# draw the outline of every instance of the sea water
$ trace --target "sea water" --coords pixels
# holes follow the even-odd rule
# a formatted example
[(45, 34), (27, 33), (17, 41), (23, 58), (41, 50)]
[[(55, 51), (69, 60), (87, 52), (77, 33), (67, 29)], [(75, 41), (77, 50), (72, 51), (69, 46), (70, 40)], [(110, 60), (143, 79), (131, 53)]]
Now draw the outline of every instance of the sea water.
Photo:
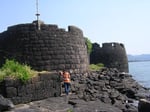
[(144, 61), (140, 62), (129, 62), (129, 72), (137, 82), (138, 82), (145, 87), (150, 88), (150, 61)]

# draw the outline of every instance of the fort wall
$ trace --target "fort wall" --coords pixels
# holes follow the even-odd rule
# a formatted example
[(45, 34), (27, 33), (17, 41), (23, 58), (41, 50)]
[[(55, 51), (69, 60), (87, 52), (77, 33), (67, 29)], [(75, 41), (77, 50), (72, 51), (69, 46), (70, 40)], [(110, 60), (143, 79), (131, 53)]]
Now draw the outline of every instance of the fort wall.
[(121, 43), (111, 42), (113, 43), (103, 43), (101, 48), (100, 45), (96, 43), (93, 44), (93, 48), (92, 52), (90, 56), (90, 63), (95, 63), (93, 64), (102, 63), (107, 67), (110, 68), (117, 68), (119, 71), (124, 72), (129, 72), (128, 67), (128, 63), (126, 51), (124, 45)]
[(83, 37), (83, 31), (78, 28), (74, 26), (69, 26), (67, 31), (64, 29), (60, 28), (59, 29), (57, 25), (41, 24), (40, 26), (40, 30), (37, 30), (36, 24), (35, 23), (27, 24), (19, 24), (14, 26), (8, 27), (7, 31), (0, 33), (0, 65), (2, 65), (7, 58), (9, 59), (13, 58), (22, 63), (30, 65), (33, 69), (40, 71), (41, 70), (45, 70), (49, 71), (54, 70), (61, 70), (65, 69), (73, 72), (74, 73), (83, 73), (88, 71), (89, 60), (88, 57), (87, 52), (87, 48), (85, 43), (85, 39)]
[(1, 94), (5, 97), (9, 99), (15, 104), (23, 103), (27, 103), (33, 101), (44, 99), (49, 97), (60, 96), (61, 92), (61, 86), (60, 75), (56, 72), (50, 72), (48, 73), (40, 73), (35, 77), (34, 77), (25, 83), (23, 83), (19, 80), (15, 79), (15, 80), (8, 78), (4, 78), (6, 79), (2, 82), (0, 82), (0, 94)]

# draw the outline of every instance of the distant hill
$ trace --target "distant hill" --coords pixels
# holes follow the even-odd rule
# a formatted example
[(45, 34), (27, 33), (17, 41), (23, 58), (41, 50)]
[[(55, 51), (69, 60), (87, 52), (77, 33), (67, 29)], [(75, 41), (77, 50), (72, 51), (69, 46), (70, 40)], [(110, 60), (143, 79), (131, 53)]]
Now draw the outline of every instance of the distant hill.
[(150, 54), (142, 54), (140, 55), (127, 55), (128, 59), (128, 61), (131, 61), (129, 62), (134, 61), (150, 61)]

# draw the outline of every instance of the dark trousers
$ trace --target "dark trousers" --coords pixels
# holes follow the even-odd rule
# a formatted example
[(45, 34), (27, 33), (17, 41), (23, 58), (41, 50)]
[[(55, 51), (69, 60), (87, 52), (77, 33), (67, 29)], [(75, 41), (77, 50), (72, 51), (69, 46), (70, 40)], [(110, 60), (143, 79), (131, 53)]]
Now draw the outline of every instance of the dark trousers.
[(70, 91), (70, 83), (66, 83), (64, 82), (65, 91), (66, 95), (68, 95)]

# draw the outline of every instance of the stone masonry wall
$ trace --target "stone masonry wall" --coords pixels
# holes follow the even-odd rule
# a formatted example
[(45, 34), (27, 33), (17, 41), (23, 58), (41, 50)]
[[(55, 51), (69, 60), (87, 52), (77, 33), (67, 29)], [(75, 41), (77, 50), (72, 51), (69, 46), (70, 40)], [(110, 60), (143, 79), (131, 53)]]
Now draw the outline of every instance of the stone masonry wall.
[(21, 81), (17, 80), (10, 79), (6, 78), (3, 82), (0, 83), (0, 95), (1, 93), (4, 97), (8, 98), (13, 101), (14, 104), (25, 103), (36, 100), (39, 100), (44, 99), (49, 97), (60, 96), (61, 92), (61, 83), (59, 74), (55, 72), (50, 72), (52, 73), (40, 73), (38, 76), (34, 77), (26, 83), (24, 85)]
[(94, 45), (93, 43), (93, 48), (92, 52), (90, 56), (90, 63), (95, 63), (93, 64), (102, 63), (107, 67), (110, 68), (116, 68), (121, 72), (126, 72), (130, 71), (128, 69), (128, 63), (126, 51), (124, 45), (121, 43), (103, 43), (102, 47), (99, 46), (99, 45), (95, 43)]
[(41, 24), (41, 30), (37, 30), (36, 26), (33, 22), (32, 24), (21, 24), (9, 27), (8, 27), (7, 31), (0, 33), (0, 65), (2, 65), (7, 58), (13, 58), (22, 63), (24, 63), (30, 65), (33, 69), (38, 70), (49, 70), (47, 71), (56, 70), (62, 70), (64, 69), (73, 71), (73, 73), (83, 73), (87, 71), (88, 69), (89, 62), (87, 53), (87, 49), (83, 35), (82, 31), (78, 28), (74, 26), (70, 26), (68, 27), (68, 31), (65, 31), (65, 29), (58, 28), (57, 25)]

